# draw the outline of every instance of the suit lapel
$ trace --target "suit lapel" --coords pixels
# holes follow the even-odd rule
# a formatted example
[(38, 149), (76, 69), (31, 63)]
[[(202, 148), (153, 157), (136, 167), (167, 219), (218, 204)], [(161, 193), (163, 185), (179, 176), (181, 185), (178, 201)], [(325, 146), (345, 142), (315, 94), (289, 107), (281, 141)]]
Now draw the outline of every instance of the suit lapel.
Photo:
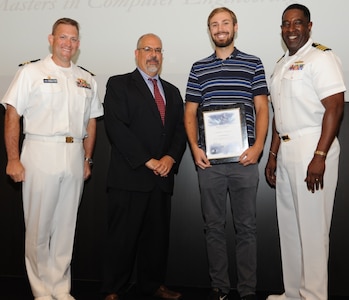
[[(162, 122), (158, 108), (154, 98), (148, 86), (145, 82), (142, 76), (138, 70), (137, 68), (133, 73), (132, 78), (133, 76), (133, 80), (135, 80), (136, 86), (142, 96), (142, 99), (148, 103), (147, 107), (148, 106), (156, 119), (162, 124)], [(164, 86), (163, 85), (166, 99), (166, 112), (167, 110), (167, 96), (166, 91)], [(165, 125), (166, 123), (166, 115), (165, 117)], [(161, 83), (163, 84), (162, 80)]]

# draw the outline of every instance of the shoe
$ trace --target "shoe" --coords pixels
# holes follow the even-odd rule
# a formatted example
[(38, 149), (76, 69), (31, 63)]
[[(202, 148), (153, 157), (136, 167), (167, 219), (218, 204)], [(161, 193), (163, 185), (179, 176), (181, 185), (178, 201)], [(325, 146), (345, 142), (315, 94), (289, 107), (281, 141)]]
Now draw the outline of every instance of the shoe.
[(117, 294), (110, 294), (106, 296), (104, 300), (119, 300), (119, 298)]
[(241, 296), (241, 300), (257, 300), (257, 298), (255, 294), (250, 294), (246, 295), (242, 297)]
[[(161, 285), (156, 292), (155, 291), (154, 297), (159, 297), (157, 298), (173, 300), (181, 299), (182, 297), (181, 293), (169, 290), (168, 288), (163, 285)], [(112, 300), (111, 298), (110, 300)]]
[(223, 293), (219, 288), (213, 288), (210, 293), (208, 299), (209, 300), (228, 300), (228, 294)]

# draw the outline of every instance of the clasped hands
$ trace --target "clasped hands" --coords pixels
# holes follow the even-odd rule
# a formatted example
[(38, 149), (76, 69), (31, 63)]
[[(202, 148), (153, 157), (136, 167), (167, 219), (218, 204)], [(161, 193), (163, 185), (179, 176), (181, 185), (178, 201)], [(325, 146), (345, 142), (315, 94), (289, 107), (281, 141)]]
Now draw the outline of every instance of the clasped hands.
[(158, 160), (153, 158), (146, 162), (146, 167), (152, 170), (154, 174), (163, 177), (167, 177), (172, 168), (174, 163), (174, 160), (171, 156), (167, 155), (166, 155), (162, 157), (162, 158)]

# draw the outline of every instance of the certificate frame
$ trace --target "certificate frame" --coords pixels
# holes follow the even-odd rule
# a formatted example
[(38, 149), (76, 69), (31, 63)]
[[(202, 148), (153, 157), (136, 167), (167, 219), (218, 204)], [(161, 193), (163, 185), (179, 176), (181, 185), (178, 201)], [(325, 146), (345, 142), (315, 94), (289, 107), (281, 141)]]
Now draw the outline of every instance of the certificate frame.
[(233, 104), (227, 105), (201, 107), (198, 112), (199, 132), (201, 144), (201, 148), (205, 151), (207, 157), (211, 164), (221, 164), (234, 162), (238, 162), (241, 155), (249, 146), (248, 141), (245, 108), (243, 104)]

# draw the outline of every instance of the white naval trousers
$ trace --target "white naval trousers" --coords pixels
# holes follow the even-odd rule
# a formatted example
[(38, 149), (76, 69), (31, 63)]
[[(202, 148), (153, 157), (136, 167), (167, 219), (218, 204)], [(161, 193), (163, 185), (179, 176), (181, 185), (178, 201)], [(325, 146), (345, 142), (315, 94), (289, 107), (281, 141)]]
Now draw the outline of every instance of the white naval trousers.
[(292, 138), (286, 142), (281, 140), (277, 161), (277, 177), (276, 188), (277, 210), (280, 239), (283, 274), (285, 293), (278, 299), (328, 300), (328, 268), (329, 246), (329, 236), (333, 207), (338, 175), (338, 167), (340, 147), (337, 139), (335, 139), (327, 155), (324, 177), (324, 188), (313, 193), (308, 191), (305, 181), (308, 165), (312, 158), (316, 149), (320, 134), (320, 132)]
[(67, 143), (60, 141), (43, 140), (26, 138), (23, 144), (21, 156), (21, 161), (25, 169), (25, 180), (23, 184), (23, 206), (26, 230), (25, 245), (25, 260), (28, 276), (33, 294), (35, 298), (49, 299), (57, 295), (70, 293), (71, 286), (70, 269), (77, 215), (78, 208), (82, 194), (83, 186), (84, 151), (82, 142)]

